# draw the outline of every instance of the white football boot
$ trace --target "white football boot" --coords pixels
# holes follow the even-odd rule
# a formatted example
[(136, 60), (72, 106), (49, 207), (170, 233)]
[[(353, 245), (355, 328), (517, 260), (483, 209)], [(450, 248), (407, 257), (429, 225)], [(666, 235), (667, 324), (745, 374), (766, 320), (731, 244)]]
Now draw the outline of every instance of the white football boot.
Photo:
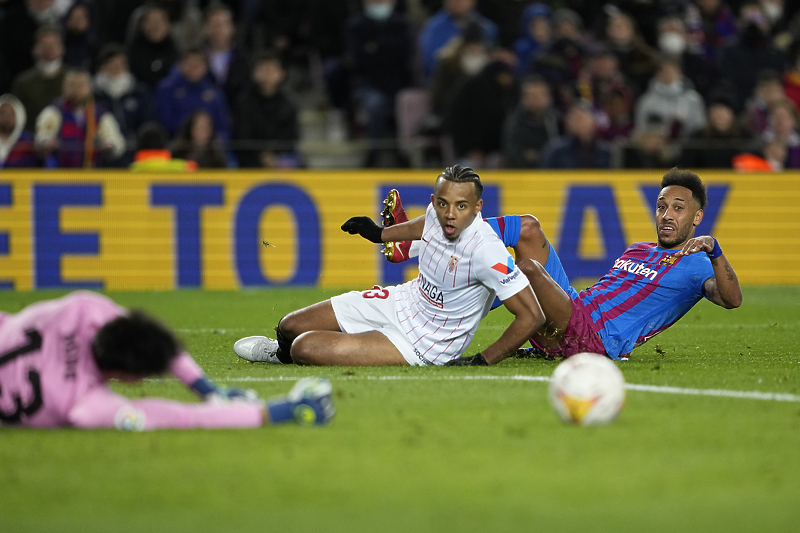
[(264, 362), (274, 364), (284, 364), (277, 358), (278, 345), (277, 341), (264, 336), (250, 336), (238, 340), (234, 345), (234, 351), (239, 357), (252, 362)]

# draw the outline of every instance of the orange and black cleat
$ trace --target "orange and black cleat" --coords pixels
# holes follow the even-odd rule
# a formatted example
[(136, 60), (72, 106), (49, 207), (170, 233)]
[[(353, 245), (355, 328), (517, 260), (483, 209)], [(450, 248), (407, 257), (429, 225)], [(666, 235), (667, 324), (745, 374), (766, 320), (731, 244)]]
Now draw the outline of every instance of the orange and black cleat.
[[(408, 221), (407, 215), (403, 207), (399, 193), (396, 189), (391, 189), (383, 203), (384, 207), (381, 215), (384, 227), (388, 227)], [(412, 241), (386, 242), (382, 251), (388, 261), (393, 263), (397, 263), (405, 261), (409, 259), (409, 252)]]

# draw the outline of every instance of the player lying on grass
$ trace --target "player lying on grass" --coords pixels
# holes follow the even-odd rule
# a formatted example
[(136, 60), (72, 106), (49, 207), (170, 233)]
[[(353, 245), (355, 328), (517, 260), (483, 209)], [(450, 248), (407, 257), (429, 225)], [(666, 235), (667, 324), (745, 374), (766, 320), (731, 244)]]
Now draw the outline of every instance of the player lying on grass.
[[(703, 297), (724, 308), (736, 308), (742, 303), (742, 295), (737, 276), (714, 237), (694, 235), (696, 226), (701, 222), (707, 202), (706, 188), (699, 177), (690, 171), (675, 168), (663, 175), (655, 213), (657, 243), (633, 243), (612, 266), (609, 272), (591, 287), (579, 292), (571, 286), (557, 254), (551, 247), (537, 219), (530, 215), (510, 215), (486, 220), (506, 245), (514, 248), (518, 266), (528, 277), (547, 319), (530, 340), (535, 351), (548, 357), (566, 357), (582, 352), (600, 353), (615, 359), (627, 359), (633, 348), (647, 341), (676, 322)], [(385, 202), (384, 223), (395, 231), (384, 230), (383, 236), (396, 236), (400, 227), (412, 228), (415, 222), (408, 222), (397, 191), (392, 191)], [(406, 239), (386, 244), (384, 251), (388, 260), (401, 263), (416, 254), (418, 243)], [(463, 358), (456, 363), (481, 364), (474, 359)]]
[[(326, 423), (334, 415), (330, 383), (324, 378), (306, 378), (299, 381), (287, 396), (265, 402), (258, 399), (252, 391), (219, 388), (212, 383), (167, 328), (141, 312), (128, 312), (104, 296), (89, 292), (76, 292), (61, 298), (32, 304), (15, 315), (0, 313), (0, 426), (12, 425), (38, 427), (74, 426), (80, 428), (114, 428), (129, 430), (143, 430), (165, 428), (244, 428), (295, 420), (301, 424)], [(168, 370), (208, 402), (189, 404), (153, 398), (132, 400), (111, 392), (106, 383), (110, 378), (131, 383)]]
[(350, 218), (341, 228), (352, 234), (359, 233), (375, 243), (421, 238), (419, 278), (402, 285), (347, 293), (291, 313), (281, 319), (276, 329), (277, 341), (259, 335), (238, 340), (233, 349), (239, 356), (250, 361), (322, 365), (441, 365), (459, 357), (469, 344), (482, 318), (487, 314), (496, 295), (515, 317), (497, 341), (485, 348), (482, 359), (494, 363), (514, 353), (544, 322), (544, 315), (526, 277), (518, 269), (502, 242), (480, 216), (482, 184), (473, 169), (455, 166), (444, 170), (437, 179), (426, 215), (405, 224), (382, 229), (367, 217)]

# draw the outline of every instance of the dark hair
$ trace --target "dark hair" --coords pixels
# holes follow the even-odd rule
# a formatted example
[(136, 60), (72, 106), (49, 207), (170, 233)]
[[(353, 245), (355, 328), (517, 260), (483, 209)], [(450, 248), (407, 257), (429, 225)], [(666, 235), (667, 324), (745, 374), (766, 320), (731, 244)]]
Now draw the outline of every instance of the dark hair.
[(256, 52), (253, 58), (252, 64), (254, 68), (258, 65), (263, 62), (274, 62), (278, 64), (283, 69), (283, 63), (281, 55), (276, 50), (272, 49), (263, 49)]
[(475, 191), (478, 199), (482, 197), (483, 186), (477, 173), (472, 168), (459, 165), (454, 165), (444, 169), (444, 171), (437, 177), (445, 180), (457, 183), (473, 183), (475, 187)]
[(97, 57), (99, 66), (101, 67), (111, 60), (119, 56), (127, 56), (125, 48), (121, 45), (112, 41), (102, 46)]
[(168, 142), (168, 135), (164, 127), (159, 123), (155, 121), (150, 121), (143, 124), (137, 131), (137, 149), (144, 150), (166, 149)]
[(772, 69), (764, 69), (758, 72), (756, 85), (761, 85), (761, 84), (770, 82), (775, 83), (782, 84), (782, 78), (780, 74), (776, 71)]
[(661, 183), (661, 189), (674, 185), (683, 187), (690, 190), (694, 199), (697, 201), (701, 209), (705, 209), (708, 203), (707, 196), (706, 187), (698, 175), (688, 170), (682, 169), (675, 167), (667, 172), (663, 177)]
[(233, 14), (231, 8), (222, 2), (218, 0), (212, 0), (204, 10), (204, 20), (207, 21), (213, 15), (217, 13), (223, 12), (228, 14), (233, 20)]
[(50, 23), (45, 23), (37, 28), (34, 34), (34, 42), (36, 43), (46, 35), (53, 34), (57, 36), (63, 44), (63, 36), (61, 31), (57, 25)]
[(204, 52), (201, 48), (197, 47), (188, 47), (182, 52), (180, 57), (181, 61), (185, 60), (191, 56), (195, 56), (196, 55), (201, 57), (206, 62), (206, 57)]
[(137, 376), (146, 376), (166, 372), (173, 358), (182, 350), (181, 344), (171, 331), (155, 319), (141, 311), (135, 310), (126, 315), (119, 317), (107, 323), (99, 329), (92, 344), (92, 351), (96, 364), (101, 371), (119, 371)]

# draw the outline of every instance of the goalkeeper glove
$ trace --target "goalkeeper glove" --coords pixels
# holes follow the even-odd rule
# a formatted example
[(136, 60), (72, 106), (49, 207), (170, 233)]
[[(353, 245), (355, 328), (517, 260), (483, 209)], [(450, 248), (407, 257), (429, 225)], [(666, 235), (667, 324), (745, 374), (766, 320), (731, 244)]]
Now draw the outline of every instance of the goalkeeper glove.
[(342, 230), (352, 235), (357, 234), (370, 241), (377, 244), (383, 243), (381, 236), (383, 228), (374, 223), (369, 217), (363, 216), (358, 217), (353, 217), (346, 221), (341, 227)]
[(460, 357), (452, 360), (446, 363), (444, 366), (488, 366), (489, 364), (480, 352), (472, 356)]
[(331, 397), (332, 388), (329, 380), (325, 378), (313, 377), (300, 379), (286, 396), (267, 401), (266, 406), (271, 423), (275, 424), (293, 420), (300, 425), (307, 426), (328, 424), (336, 413)]

